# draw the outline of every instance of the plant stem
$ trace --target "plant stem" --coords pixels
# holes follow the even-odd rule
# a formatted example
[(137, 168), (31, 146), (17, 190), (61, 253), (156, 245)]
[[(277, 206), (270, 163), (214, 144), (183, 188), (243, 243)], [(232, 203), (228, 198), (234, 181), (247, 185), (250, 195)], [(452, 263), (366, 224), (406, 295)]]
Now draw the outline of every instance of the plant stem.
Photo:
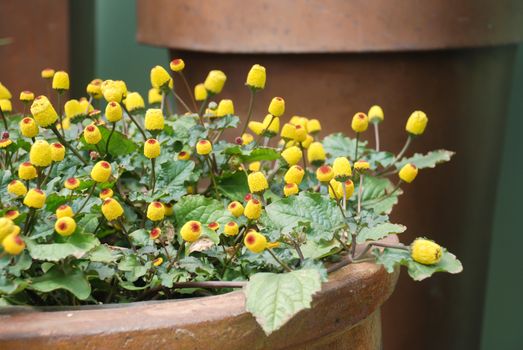
[(50, 128), (59, 140), (66, 148), (70, 149), (73, 153), (84, 165), (88, 164), (86, 160), (82, 157), (78, 151), (72, 147), (58, 131), (56, 127), (57, 126), (53, 124)]
[(198, 117), (201, 125), (205, 127), (203, 119), (203, 114), (207, 105), (209, 98), (209, 96), (208, 95), (202, 103), (199, 109), (198, 113)]
[(178, 262), (181, 256), (181, 253), (184, 249), (185, 251), (185, 241), (181, 241), (183, 242), (181, 243), (174, 260), (172, 264), (170, 265), (174, 265), (174, 263)]
[(213, 168), (210, 157), (207, 155), (206, 154), (205, 158), (208, 163), (209, 168), (209, 172), (211, 180), (217, 196), (219, 198), (220, 196), (217, 185), (215, 177), (213, 172)]
[(393, 160), (390, 165), (384, 168), (383, 170), (378, 173), (377, 174), (377, 175), (381, 175), (385, 173), (385, 172), (396, 164), (396, 162), (402, 158), (404, 154), (407, 150), (411, 143), (413, 139), (413, 136), (409, 134), (409, 135), (403, 147), (396, 157)]
[(303, 253), (299, 244), (300, 243), (294, 242), (294, 244), (293, 245), (298, 255), (300, 260), (300, 264), (304, 264), (303, 263), (305, 259)]
[(162, 96), (161, 101), (160, 108), (162, 112), (163, 115), (163, 113), (164, 107), (166, 99), (166, 94), (162, 89)]
[(58, 115), (60, 123), (61, 129), (61, 134), (65, 139), (65, 133), (64, 129), (62, 113), (61, 96), (61, 91), (57, 91), (57, 99), (58, 111)]
[(8, 131), (8, 126), (7, 119), (2, 109), (0, 107), (0, 114), (6, 131)]
[(147, 141), (147, 137), (145, 132), (141, 125), (138, 122), (127, 109), (124, 103), (121, 104), (121, 105), (125, 112), (129, 117), (131, 121), (135, 124), (139, 131), (142, 135), (145, 141), (146, 139)]
[(111, 139), (116, 127), (116, 123), (114, 121), (112, 124), (112, 127), (109, 135), (105, 146), (105, 149), (106, 157), (109, 153), (109, 147)]
[(49, 178), (50, 175), (53, 169), (55, 163), (53, 161), (50, 166), (48, 172), (43, 180), (42, 179), (41, 187), (43, 187), (46, 183)]
[(379, 128), (379, 123), (375, 122), (372, 124), (374, 125), (375, 141), (375, 148), (378, 153), (380, 150), (380, 145)]
[(250, 97), (249, 104), (246, 121), (245, 122), (241, 133), (240, 136), (244, 134), (246, 130), (252, 114), (254, 105), (254, 101), (256, 90), (252, 89), (250, 89)]
[(330, 182), (329, 181), (328, 185), (333, 193), (333, 194), (335, 198), (336, 203), (341, 212), (344, 219), (347, 219), (344, 209), (343, 209), (337, 196), (337, 194), (334, 188)]
[(24, 224), (24, 228), (23, 235), (27, 234), (29, 231), (28, 232), (30, 222), (31, 222), (32, 217), (34, 214), (36, 210), (35, 208), (30, 208), (28, 213)]
[[(132, 241), (126, 229), (125, 228), (123, 221), (121, 217), (120, 216), (117, 220), (120, 225), (122, 229), (122, 231), (126, 237), (129, 243), (132, 248), (132, 250), (136, 253), (137, 253), (137, 249), (133, 242)], [(141, 258), (140, 259), (141, 261)]]
[(356, 141), (355, 150), (354, 161), (355, 163), (358, 159), (358, 152), (359, 140), (360, 134), (358, 131), (356, 134)]
[(152, 174), (151, 181), (151, 196), (154, 196), (156, 180), (155, 167), (155, 158), (151, 158), (151, 170)]
[(183, 99), (175, 92), (175, 91), (173, 87), (172, 92), (173, 94), (176, 99), (183, 105), (187, 112), (192, 113), (192, 111), (187, 105)]
[(272, 123), (275, 118), (275, 117), (271, 115), (271, 119), (266, 128), (263, 129), (262, 134), (261, 132), (259, 136), (258, 134), (258, 138), (255, 141), (254, 146), (258, 145), (260, 141), (264, 136), (264, 133), (268, 130)]
[(307, 164), (305, 151), (301, 142), (299, 144), (300, 149), (302, 153), (303, 163), (303, 167), (306, 175), (307, 169)]
[(344, 213), (346, 211), (347, 201), (347, 194), (346, 185), (346, 181), (343, 181), (342, 183), (342, 187), (343, 199), (342, 197), (343, 202), (342, 203)]
[(357, 211), (357, 215), (359, 218), (361, 211), (361, 202), (363, 191), (363, 184), (364, 174), (360, 173), (360, 181), (358, 191), (358, 202)]
[(193, 106), (195, 111), (198, 110), (194, 96), (192, 89), (191, 89), (185, 76), (183, 73), (183, 71), (178, 71), (180, 72), (177, 72), (181, 77), (183, 81), (188, 93), (191, 98)]
[(267, 250), (271, 255), (286, 271), (291, 272), (293, 271), (288, 265), (278, 258), (274, 252), (273, 253), (272, 249), (268, 248)]
[(88, 201), (92, 196), (96, 187), (97, 182), (94, 182), (90, 189), (88, 193), (88, 195), (86, 199), (80, 207), (75, 214), (75, 215), (80, 213), (87, 203)]

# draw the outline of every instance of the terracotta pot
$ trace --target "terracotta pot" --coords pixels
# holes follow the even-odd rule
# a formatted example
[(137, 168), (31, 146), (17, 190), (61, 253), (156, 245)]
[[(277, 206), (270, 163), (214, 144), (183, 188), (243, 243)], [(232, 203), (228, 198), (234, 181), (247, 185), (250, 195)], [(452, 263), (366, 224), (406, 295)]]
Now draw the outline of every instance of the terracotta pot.
[[(246, 74), (252, 64), (258, 63), (267, 67), (267, 88), (259, 93), (255, 102), (254, 119), (259, 120), (265, 115), (268, 103), (273, 96), (283, 96), (286, 101), (288, 116), (299, 115), (319, 118), (324, 126), (323, 134), (339, 131), (352, 135), (349, 122), (355, 112), (366, 111), (373, 104), (380, 104), (385, 110), (385, 123), (381, 125), (382, 147), (397, 153), (405, 141), (404, 122), (413, 109), (423, 109), (430, 117), (427, 133), (415, 141), (410, 153), (445, 148), (458, 152), (451, 163), (435, 170), (422, 171), (415, 184), (409, 186), (392, 218), (410, 228), (401, 238), (407, 242), (420, 235), (428, 235), (454, 251), (464, 261), (465, 273), (459, 277), (439, 276), (420, 285), (401, 277), (398, 292), (384, 309), (384, 336), (387, 349), (458, 349), (479, 347), (486, 268), (499, 156), (504, 127), (516, 44), (523, 38), (523, 2), (515, 0), (489, 1), (391, 1), (387, 0), (357, 1), (334, 0), (258, 1), (224, 0), (219, 3), (159, 0), (154, 3), (138, 0), (138, 40), (144, 43), (171, 48), (171, 57), (182, 57), (187, 62), (186, 75), (191, 83), (202, 82), (210, 69), (221, 69), (229, 76), (225, 88), (218, 98), (233, 98), (238, 114), (245, 116), (249, 92), (244, 86)], [(373, 146), (373, 137), (370, 132), (366, 137)], [(179, 84), (179, 91), (184, 94), (183, 85)]]
[[(303, 310), (279, 330), (267, 337), (251, 315), (245, 311), (245, 298), (243, 292), (238, 291), (216, 296), (175, 301), (145, 302), (99, 307), (83, 307), (60, 311), (50, 311), (23, 309), (19, 312), (7, 309), (8, 314), (0, 315), (0, 349), (108, 349), (221, 349), (381, 349), (381, 331), (380, 308), (392, 293), (400, 271), (389, 274), (381, 266), (371, 263), (361, 263), (347, 266), (329, 275), (329, 281), (323, 284), (321, 292), (315, 295), (311, 309)], [(390, 243), (398, 242), (396, 235), (385, 239)]]

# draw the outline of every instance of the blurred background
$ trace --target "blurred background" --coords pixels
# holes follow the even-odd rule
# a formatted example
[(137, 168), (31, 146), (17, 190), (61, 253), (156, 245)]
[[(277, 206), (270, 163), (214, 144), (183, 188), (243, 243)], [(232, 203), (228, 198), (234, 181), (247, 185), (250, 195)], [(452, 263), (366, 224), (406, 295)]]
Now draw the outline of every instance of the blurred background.
[(186, 74), (191, 84), (201, 83), (210, 69), (222, 69), (229, 77), (221, 98), (233, 98), (238, 114), (245, 114), (248, 91), (243, 85), (248, 68), (255, 63), (263, 64), (268, 71), (267, 87), (260, 95), (255, 110), (255, 117), (261, 118), (270, 99), (278, 95), (286, 99), (288, 118), (294, 114), (321, 119), (325, 134), (340, 131), (350, 134), (349, 120), (356, 111), (367, 111), (372, 104), (379, 104), (385, 109), (385, 123), (382, 128), (384, 148), (397, 153), (404, 141), (403, 123), (414, 109), (425, 110), (430, 120), (427, 131), (410, 149), (416, 153), (444, 147), (457, 152), (452, 162), (423, 172), (415, 184), (408, 188), (393, 216), (393, 220), (407, 225), (404, 242), (425, 234), (435, 239), (457, 255), (465, 266), (461, 275), (439, 275), (421, 283), (412, 281), (403, 273), (393, 296), (382, 308), (384, 349), (521, 349), (523, 342), (522, 322), (523, 266), (520, 256), (523, 238), (519, 215), (522, 205), (523, 101), (523, 1), (511, 0), (488, 1), (344, 0), (246, 1), (116, 0), (0, 0), (0, 39), (6, 39), (0, 47), (0, 80), (16, 95), (25, 88), (43, 94), (46, 87), (39, 73), (45, 67), (70, 71), (72, 80), (71, 97), (84, 97), (86, 84), (94, 78), (125, 80), (129, 88), (146, 96), (149, 86), (149, 70), (158, 63), (167, 68), (170, 58), (181, 57), (186, 61)]

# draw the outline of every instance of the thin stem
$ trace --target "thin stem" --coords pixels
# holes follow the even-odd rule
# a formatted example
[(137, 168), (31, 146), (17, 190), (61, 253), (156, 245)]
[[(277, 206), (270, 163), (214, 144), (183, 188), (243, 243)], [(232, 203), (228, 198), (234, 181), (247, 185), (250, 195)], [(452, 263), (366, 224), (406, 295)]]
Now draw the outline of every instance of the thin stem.
[(303, 165), (303, 167), (306, 174), (307, 168), (307, 164), (305, 151), (303, 146), (301, 142), (300, 141), (299, 146), (302, 153)]
[(342, 184), (342, 192), (343, 196), (342, 198), (343, 202), (342, 203), (343, 211), (346, 211), (347, 201), (347, 194), (346, 185), (346, 181), (343, 181)]
[(185, 76), (183, 73), (183, 71), (178, 71), (180, 72), (177, 72), (181, 77), (183, 81), (188, 93), (191, 98), (193, 105), (195, 111), (198, 110), (194, 96), (192, 89), (191, 89)]
[(80, 213), (87, 203), (92, 196), (96, 187), (97, 182), (94, 182), (90, 189), (88, 193), (88, 195), (86, 199), (80, 207), (75, 214), (75, 215)]
[(109, 153), (109, 147), (111, 139), (116, 127), (116, 123), (114, 121), (112, 124), (112, 127), (109, 135), (105, 146), (105, 149), (106, 157)]
[(213, 168), (210, 157), (208, 156), (209, 155), (205, 156), (206, 161), (208, 162), (209, 170), (210, 177), (217, 196), (220, 197), (220, 195), (218, 189), (216, 180), (214, 175)]
[(125, 112), (129, 117), (131, 121), (135, 124), (139, 131), (142, 135), (145, 141), (146, 139), (147, 141), (147, 137), (145, 132), (141, 125), (138, 122), (127, 109), (124, 103), (121, 104), (121, 105)]
[(6, 131), (8, 131), (8, 126), (7, 119), (2, 109), (0, 107), (0, 114)]
[(87, 106), (85, 111), (85, 115), (88, 115), (89, 113), (89, 107), (91, 104), (93, 100), (93, 96), (91, 95), (90, 94)]
[(377, 175), (381, 175), (396, 164), (396, 162), (402, 158), (404, 154), (407, 150), (411, 143), (413, 139), (413, 136), (409, 134), (409, 135), (403, 147), (396, 157), (393, 160), (390, 165), (386, 167), (381, 171), (378, 173), (377, 174)]
[(379, 128), (379, 124), (378, 122), (374, 122), (373, 125), (374, 125), (375, 143), (375, 148), (378, 153), (380, 150), (380, 145)]
[(166, 97), (166, 94), (162, 89), (162, 96), (161, 101), (160, 108), (162, 112), (163, 115), (163, 113)]
[(361, 202), (363, 190), (363, 184), (364, 174), (360, 174), (360, 181), (358, 191), (358, 202), (357, 211), (357, 215), (359, 218), (361, 211)]
[(183, 242), (181, 243), (174, 260), (172, 264), (170, 265), (174, 265), (179, 260), (181, 256), (181, 253), (184, 249), (185, 251), (185, 241), (181, 241)]
[(187, 105), (183, 99), (175, 92), (174, 87), (172, 90), (173, 94), (178, 101), (183, 105), (187, 112), (192, 113), (192, 111)]
[(329, 181), (328, 185), (333, 193), (333, 195), (335, 198), (336, 203), (341, 212), (344, 219), (347, 219), (345, 212), (342, 207), (340, 203), (339, 199), (335, 190), (331, 183)]
[(291, 272), (293, 271), (288, 265), (278, 258), (274, 252), (273, 253), (272, 249), (268, 248), (267, 250), (271, 255), (286, 271)]
[(136, 253), (137, 253), (137, 249), (133, 242), (132, 241), (126, 229), (125, 228), (123, 221), (121, 217), (120, 216), (117, 220), (121, 227), (123, 232), (132, 248), (132, 250)]
[(28, 233), (29, 225), (31, 221), (32, 217), (34, 214), (36, 210), (35, 208), (30, 208), (28, 213), (24, 224), (24, 228), (23, 235), (27, 234)]
[(240, 136), (244, 134), (246, 130), (251, 117), (254, 105), (254, 101), (256, 90), (254, 89), (250, 89), (250, 97), (248, 110), (247, 114), (247, 118), (245, 122), (241, 133)]
[(61, 132), (62, 135), (65, 139), (65, 133), (64, 129), (62, 112), (61, 97), (61, 92), (59, 91), (57, 91), (57, 98), (58, 112), (59, 122), (60, 120)]
[(199, 120), (201, 125), (204, 126), (203, 115), (204, 112), (208, 102), (209, 98), (208, 94), (205, 99), (202, 103), (198, 112), (198, 114)]
[(41, 187), (43, 187), (46, 183), (49, 178), (50, 175), (53, 169), (55, 163), (53, 162), (50, 166), (48, 172), (43, 180), (41, 184)]
[(67, 148), (71, 150), (74, 154), (84, 165), (88, 164), (86, 160), (81, 156), (79, 152), (70, 145), (68, 141), (67, 142), (63, 136), (59, 133), (56, 127), (57, 126), (53, 124), (50, 128), (62, 144)]
[(305, 259), (303, 253), (299, 244), (300, 243), (294, 242), (294, 244), (293, 245), (299, 257), (301, 265), (303, 263)]
[(151, 170), (152, 174), (151, 181), (151, 196), (154, 196), (156, 180), (155, 167), (155, 158), (151, 158)]
[(358, 152), (359, 140), (360, 134), (358, 131), (356, 134), (356, 141), (355, 150), (354, 161), (356, 162), (358, 159)]
[(276, 117), (275, 117), (271, 115), (271, 119), (266, 128), (263, 129), (263, 130), (255, 141), (254, 146), (258, 145), (260, 141), (264, 135), (264, 133), (268, 130), (271, 125), (273, 121)]

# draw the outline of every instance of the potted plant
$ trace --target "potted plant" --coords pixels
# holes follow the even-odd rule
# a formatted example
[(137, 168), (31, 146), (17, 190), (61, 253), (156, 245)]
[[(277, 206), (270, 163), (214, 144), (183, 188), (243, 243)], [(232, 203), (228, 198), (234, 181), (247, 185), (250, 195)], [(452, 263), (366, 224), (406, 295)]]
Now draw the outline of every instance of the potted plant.
[[(1, 256), (0, 299), (5, 313), (0, 342), (5, 347), (36, 348), (43, 345), (71, 348), (83, 345), (108, 348), (139, 347), (152, 344), (182, 348), (241, 348), (247, 345), (274, 348), (350, 341), (354, 346), (379, 347), (379, 307), (393, 291), (398, 265), (406, 265), (410, 276), (419, 281), (439, 271), (458, 273), (463, 268), (455, 256), (433, 241), (422, 237), (405, 246), (395, 237), (407, 228), (390, 221), (388, 215), (402, 193), (402, 185), (409, 185), (422, 170), (450, 159), (452, 152), (442, 150), (406, 157), (410, 145), (424, 132), (428, 119), (424, 112), (415, 110), (406, 122), (406, 144), (398, 154), (380, 151), (379, 126), (385, 117), (380, 107), (374, 105), (367, 113), (357, 112), (351, 122), (354, 139), (338, 133), (320, 139), (321, 122), (296, 115), (284, 124), (285, 100), (274, 96), (263, 119), (253, 118), (252, 109), (257, 94), (266, 84), (265, 67), (254, 64), (245, 81), (251, 95), (243, 129), (232, 143), (220, 138), (225, 129), (235, 129), (239, 123), (232, 100), (218, 98), (227, 78), (219, 69), (210, 71), (205, 82), (191, 89), (184, 76), (184, 61), (176, 58), (170, 64), (173, 76), (161, 66), (152, 67), (148, 110), (140, 94), (128, 91), (124, 81), (94, 80), (86, 86), (89, 99), (60, 101), (70, 82), (66, 72), (41, 71), (56, 93), (52, 96), (36, 96), (25, 90), (19, 96), (28, 108), (22, 114), (11, 114), (9, 89), (0, 85), (2, 118), (5, 130), (0, 141), (2, 152)], [(187, 89), (192, 101), (184, 101), (173, 87), (174, 80)], [(374, 146), (362, 139), (369, 126), (375, 132)]]

